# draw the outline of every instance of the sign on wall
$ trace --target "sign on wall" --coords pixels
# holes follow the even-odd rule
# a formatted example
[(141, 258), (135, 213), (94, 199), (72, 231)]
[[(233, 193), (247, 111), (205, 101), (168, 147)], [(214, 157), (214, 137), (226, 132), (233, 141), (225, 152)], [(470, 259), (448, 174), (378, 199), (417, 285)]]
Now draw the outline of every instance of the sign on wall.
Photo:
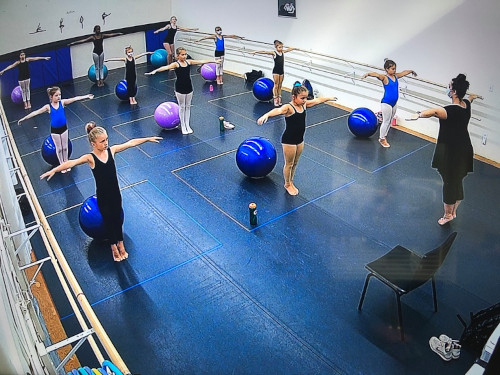
[(278, 15), (284, 17), (290, 17), (295, 18), (296, 16), (296, 0), (278, 0)]

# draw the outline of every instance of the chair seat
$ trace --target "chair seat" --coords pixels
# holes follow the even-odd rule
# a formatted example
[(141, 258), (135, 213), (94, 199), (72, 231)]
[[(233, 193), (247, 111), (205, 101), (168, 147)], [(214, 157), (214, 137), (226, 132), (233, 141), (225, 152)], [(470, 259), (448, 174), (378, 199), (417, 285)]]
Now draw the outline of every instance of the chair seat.
[(422, 258), (414, 252), (407, 249), (402, 246), (398, 245), (381, 257), (369, 263), (365, 266), (368, 271), (372, 273), (378, 278), (382, 280), (386, 280), (403, 293), (406, 293), (414, 289), (429, 279), (422, 280), (416, 279), (416, 275), (420, 269)]

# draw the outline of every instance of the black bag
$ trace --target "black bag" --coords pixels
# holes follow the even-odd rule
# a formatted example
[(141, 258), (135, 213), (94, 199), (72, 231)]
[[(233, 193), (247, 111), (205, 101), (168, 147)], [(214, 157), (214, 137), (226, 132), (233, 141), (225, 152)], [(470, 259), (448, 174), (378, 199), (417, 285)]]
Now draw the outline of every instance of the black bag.
[(245, 79), (248, 83), (252, 83), (256, 81), (258, 79), (262, 77), (263, 77), (263, 75), (262, 71), (251, 70), (253, 71), (245, 73)]
[(302, 83), (303, 86), (307, 88), (308, 92), (308, 94), (307, 99), (310, 100), (314, 99), (314, 94), (312, 86), (309, 80), (308, 79), (304, 79)]
[(500, 322), (500, 302), (480, 311), (475, 314), (470, 313), (470, 322), (468, 326), (460, 315), (456, 315), (465, 327), (462, 335), (460, 339), (460, 344), (470, 347), (478, 357), (481, 353), (488, 339)]

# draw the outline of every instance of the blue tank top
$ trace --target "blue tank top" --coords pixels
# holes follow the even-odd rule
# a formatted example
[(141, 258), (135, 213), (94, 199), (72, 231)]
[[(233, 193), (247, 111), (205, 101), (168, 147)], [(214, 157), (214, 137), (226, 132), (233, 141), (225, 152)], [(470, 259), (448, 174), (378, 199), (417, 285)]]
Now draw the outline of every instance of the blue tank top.
[(216, 51), (223, 51), (225, 50), (224, 43), (224, 39), (222, 36), (220, 40), (217, 36), (215, 41), (216, 47)]
[(56, 109), (51, 105), (53, 104), (49, 104), (51, 108), (50, 113), (51, 123), (51, 127), (54, 128), (60, 128), (66, 126), (66, 120), (64, 108), (61, 102), (59, 102), (59, 107), (60, 108)]
[(389, 104), (390, 105), (394, 107), (396, 104), (398, 100), (399, 96), (399, 88), (397, 76), (393, 82), (392, 79), (388, 77), (388, 83), (386, 86), (384, 83), (384, 91), (385, 89), (384, 95), (381, 101), (383, 103)]

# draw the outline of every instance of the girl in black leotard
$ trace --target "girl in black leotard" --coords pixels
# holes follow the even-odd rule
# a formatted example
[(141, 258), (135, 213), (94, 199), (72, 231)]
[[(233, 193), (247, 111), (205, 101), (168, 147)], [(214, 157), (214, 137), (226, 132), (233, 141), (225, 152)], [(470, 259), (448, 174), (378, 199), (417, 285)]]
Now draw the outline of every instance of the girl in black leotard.
[(175, 41), (175, 35), (177, 31), (197, 31), (199, 28), (189, 28), (181, 27), (177, 25), (177, 18), (174, 16), (172, 16), (166, 26), (154, 31), (154, 35), (167, 29), (167, 33), (164, 39), (163, 45), (167, 53), (167, 64), (171, 64), (173, 61), (173, 56), (175, 49), (174, 43)]
[(26, 57), (25, 52), (20, 50), (19, 60), (8, 66), (0, 71), (0, 76), (6, 71), (18, 66), (18, 82), (21, 89), (24, 105), (24, 109), (31, 109), (30, 96), (30, 73), (28, 65), (29, 62), (40, 60), (50, 60), (50, 57)]
[(131, 147), (137, 146), (146, 142), (154, 142), (159, 143), (160, 137), (152, 137), (132, 139), (125, 143), (111, 146), (108, 147), (108, 136), (106, 130), (98, 126), (92, 121), (86, 124), (86, 129), (89, 141), (92, 147), (92, 152), (84, 155), (77, 159), (67, 161), (40, 176), (41, 179), (46, 178), (48, 180), (57, 172), (63, 171), (74, 166), (87, 163), (92, 170), (96, 184), (96, 189), (97, 203), (103, 219), (111, 246), (114, 261), (119, 261), (129, 258), (124, 246), (121, 217), (122, 209), (122, 204), (121, 195), (118, 182), (114, 160), (114, 155)]
[(127, 83), (127, 92), (129, 99), (130, 104), (138, 104), (135, 97), (137, 93), (136, 77), (136, 73), (135, 60), (146, 55), (154, 53), (152, 52), (147, 52), (136, 55), (134, 59), (133, 49), (131, 46), (125, 48), (126, 58), (113, 58), (105, 60), (105, 62), (112, 61), (120, 61), (125, 62), (125, 79)]
[(256, 51), (252, 54), (267, 54), (273, 56), (274, 64), (273, 71), (272, 71), (274, 83), (273, 90), (274, 106), (277, 107), (282, 105), (281, 96), (282, 86), (284, 78), (284, 54), (291, 51), (295, 49), (291, 47), (284, 49), (283, 43), (278, 40), (274, 40), (275, 51)]
[(338, 98), (332, 97), (316, 98), (312, 100), (307, 100), (308, 90), (303, 86), (295, 86), (292, 90), (292, 101), (279, 108), (275, 108), (262, 116), (256, 121), (260, 126), (267, 121), (269, 117), (280, 115), (284, 115), (285, 119), (286, 127), (281, 140), (283, 149), (284, 161), (283, 173), (285, 182), (284, 187), (290, 195), (297, 195), (299, 191), (293, 183), (293, 180), (297, 164), (304, 147), (304, 138), (305, 128), (306, 108), (328, 101), (334, 101)]
[(84, 39), (70, 43), (68, 44), (71, 45), (78, 44), (86, 42), (92, 41), (94, 46), (92, 54), (95, 68), (95, 75), (98, 87), (104, 86), (104, 60), (103, 39), (105, 38), (122, 35), (122, 33), (101, 33), (101, 28), (99, 25), (95, 25), (93, 30), (94, 34)]
[(190, 76), (190, 65), (201, 65), (206, 63), (215, 62), (217, 63), (217, 60), (195, 60), (187, 59), (187, 53), (185, 48), (180, 47), (176, 49), (177, 61), (168, 65), (156, 69), (148, 73), (144, 73), (147, 75), (152, 75), (167, 70), (175, 70), (176, 76), (177, 78), (175, 84), (175, 93), (179, 107), (179, 113), (181, 129), (183, 135), (194, 133), (190, 125), (190, 109), (193, 93), (193, 89)]

